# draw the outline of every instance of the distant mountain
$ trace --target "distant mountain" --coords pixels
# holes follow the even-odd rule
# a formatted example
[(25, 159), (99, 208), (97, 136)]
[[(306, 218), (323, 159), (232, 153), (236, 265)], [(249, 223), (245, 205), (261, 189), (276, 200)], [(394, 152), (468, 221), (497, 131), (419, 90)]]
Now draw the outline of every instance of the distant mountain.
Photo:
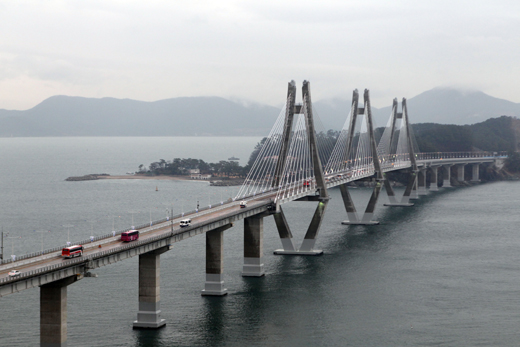
[(187, 97), (162, 100), (154, 102), (146, 102), (127, 99), (103, 98), (102, 99), (64, 96), (55, 96), (47, 99), (33, 108), (25, 111), (16, 111), (0, 110), (0, 136), (170, 136), (201, 136), (205, 135), (224, 136), (264, 135), (268, 134), (280, 111), (278, 108), (259, 104), (243, 104), (216, 97)]
[[(503, 115), (520, 118), (520, 104), (493, 97), (479, 91), (464, 91), (451, 88), (436, 88), (407, 99), (408, 110), (411, 123), (430, 123), (462, 125), (479, 123), (491, 118), (499, 117)], [(332, 99), (315, 102), (314, 107), (324, 123), (330, 123), (330, 127), (337, 129), (341, 128), (350, 109), (351, 100), (337, 99)], [(377, 126), (385, 126), (391, 113), (391, 105), (380, 109), (372, 107), (373, 115)], [(342, 120), (336, 115), (341, 114), (345, 115)]]
[[(63, 96), (55, 96), (47, 99), (33, 108), (25, 111), (0, 110), (0, 136), (189, 136), (245, 136), (264, 136), (268, 134), (280, 112), (279, 108), (266, 105), (233, 101), (218, 97), (187, 97), (167, 99), (153, 102), (146, 102), (127, 99), (104, 98), (103, 99)], [(505, 115), (520, 118), (520, 104), (492, 97), (481, 92), (468, 92), (447, 88), (436, 88), (408, 99), (408, 107), (411, 123), (433, 123), (462, 125), (478, 123), (487, 119)], [(323, 124), (324, 130), (333, 129), (337, 130), (341, 129), (350, 110), (350, 100), (340, 99), (314, 101), (315, 113)], [(376, 127), (386, 126), (391, 111), (389, 106), (379, 109), (372, 107)]]

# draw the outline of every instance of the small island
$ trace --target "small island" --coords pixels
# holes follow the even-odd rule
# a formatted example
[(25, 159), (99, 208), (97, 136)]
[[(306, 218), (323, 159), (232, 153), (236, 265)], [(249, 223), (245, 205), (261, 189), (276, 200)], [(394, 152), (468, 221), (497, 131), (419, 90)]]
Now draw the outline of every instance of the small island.
[[(520, 133), (520, 120), (506, 116), (489, 119), (485, 122), (464, 126), (429, 123), (413, 124), (412, 127), (415, 134), (416, 146), (423, 152), (476, 152), (485, 151), (496, 152), (505, 151), (509, 153), (504, 165), (497, 168), (489, 168), (481, 167), (479, 176), (482, 181), (509, 180), (515, 180), (520, 179), (520, 156), (519, 145), (516, 140)], [(222, 186), (241, 185), (246, 178), (267, 138), (263, 138), (255, 147), (249, 158), (247, 165), (241, 167), (234, 156), (216, 163), (207, 163), (201, 159), (183, 158), (175, 158), (170, 161), (163, 159), (151, 163), (147, 168), (141, 163), (137, 172), (121, 176), (111, 176), (107, 174), (92, 174), (76, 177), (68, 177), (66, 181), (82, 181), (102, 179), (156, 179), (179, 180), (193, 180), (206, 181), (215, 186)], [(320, 132), (317, 136), (328, 144), (327, 148), (333, 148), (340, 134), (339, 131), (330, 130), (325, 133)], [(407, 172), (390, 172), (385, 175), (389, 180), (403, 184), (407, 183), (408, 177)], [(382, 135), (384, 128), (376, 128), (375, 133), (377, 142)], [(355, 186), (365, 186), (368, 182), (354, 182)], [(331, 153), (327, 153), (321, 161), (326, 161)], [(442, 174), (437, 178), (442, 179)]]

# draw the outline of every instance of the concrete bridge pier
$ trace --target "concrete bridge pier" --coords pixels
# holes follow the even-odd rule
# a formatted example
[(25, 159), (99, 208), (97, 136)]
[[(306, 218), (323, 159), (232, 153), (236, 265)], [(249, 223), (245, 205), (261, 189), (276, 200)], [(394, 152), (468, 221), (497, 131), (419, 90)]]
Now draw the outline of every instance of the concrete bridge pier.
[(417, 190), (418, 195), (427, 195), (426, 186), (426, 168), (422, 168), (424, 169), (420, 169), (418, 173), (418, 192)]
[(438, 191), (438, 166), (433, 166), (429, 168), (431, 169), (430, 181), (430, 185), (429, 190), (432, 191)]
[(328, 201), (328, 198), (319, 200), (318, 205), (316, 209), (303, 241), (299, 249), (295, 249), (290, 230), (281, 208), (279, 213), (274, 214), (275, 220), (284, 249), (278, 249), (274, 251), (274, 254), (279, 255), (319, 255), (323, 254), (323, 251), (314, 249), (315, 244)]
[(77, 281), (78, 276), (72, 276), (67, 278), (40, 286), (40, 347), (67, 347), (67, 286)]
[(170, 249), (167, 247), (163, 247), (153, 251), (139, 255), (139, 308), (136, 321), (132, 324), (134, 329), (158, 329), (166, 324), (165, 319), (161, 319), (160, 300), (160, 255)]
[(265, 275), (263, 260), (263, 216), (252, 216), (244, 219), (244, 262), (242, 276), (247, 277), (260, 277)]
[(375, 209), (378, 197), (382, 186), (382, 182), (377, 181), (370, 199), (364, 214), (359, 218), (353, 201), (351, 197), (346, 184), (340, 185), (340, 189), (342, 197), (343, 202), (347, 213), (348, 220), (343, 221), (341, 224), (346, 225), (376, 225), (380, 223), (377, 221), (372, 221), (373, 214)]
[(480, 163), (474, 163), (476, 164), (472, 164), (472, 177), (471, 182), (476, 183), (480, 182), (479, 175), (479, 169)]
[(233, 224), (227, 224), (216, 229), (206, 232), (206, 279), (205, 286), (201, 293), (204, 296), (223, 296), (227, 294), (227, 290), (224, 286), (223, 275), (223, 235), (224, 231), (230, 228)]
[(443, 165), (446, 175), (444, 176), (443, 183), (443, 187), (445, 188), (452, 187), (451, 184), (451, 166), (453, 165)]
[[(392, 207), (396, 206), (405, 207), (409, 207), (414, 205), (415, 204), (409, 202), (411, 191), (412, 193), (413, 185), (415, 184), (415, 180), (417, 175), (415, 171), (411, 171), (409, 181), (406, 187), (400, 202), (393, 202), (392, 199), (388, 199), (391, 201), (389, 203), (385, 203), (384, 206), (388, 206)], [(386, 186), (386, 179), (385, 181), (385, 188)], [(393, 200), (395, 201), (395, 197)]]
[(457, 171), (457, 181), (462, 182), (464, 182), (464, 170), (465, 164), (458, 164), (460, 165), (456, 165)]

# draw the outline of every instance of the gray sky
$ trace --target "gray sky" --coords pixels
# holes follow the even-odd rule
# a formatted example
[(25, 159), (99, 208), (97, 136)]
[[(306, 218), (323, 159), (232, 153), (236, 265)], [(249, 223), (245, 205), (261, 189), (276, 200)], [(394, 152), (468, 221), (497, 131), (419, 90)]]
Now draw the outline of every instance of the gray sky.
[(25, 110), (54, 95), (127, 98), (150, 101), (182, 96), (217, 96), (238, 98), (275, 105), (284, 103), (287, 82), (294, 79), (299, 87), (305, 78), (311, 82), (313, 100), (337, 97), (350, 98), (353, 89), (370, 88), (374, 107), (390, 106), (392, 98), (411, 97), (438, 86), (450, 86), (481, 90), (495, 97), (520, 102), (517, 86), (520, 82), (520, 1), (385, 1), (381, 0), (257, 1), (173, 1), (151, 0), (44, 1), (0, 0), (0, 108)]

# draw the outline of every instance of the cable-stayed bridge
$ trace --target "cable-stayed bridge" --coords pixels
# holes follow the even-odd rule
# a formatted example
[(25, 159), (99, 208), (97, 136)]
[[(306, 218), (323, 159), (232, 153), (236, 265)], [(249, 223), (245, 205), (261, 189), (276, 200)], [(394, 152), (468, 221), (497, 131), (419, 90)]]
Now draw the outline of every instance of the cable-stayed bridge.
[[(133, 328), (158, 328), (166, 323), (161, 317), (160, 302), (160, 254), (171, 249), (173, 243), (204, 233), (206, 234), (206, 279), (202, 295), (226, 295), (223, 277), (223, 233), (239, 220), (244, 219), (244, 259), (242, 276), (264, 276), (263, 253), (263, 218), (273, 214), (282, 246), (275, 254), (304, 255), (317, 255), (322, 253), (315, 245), (329, 200), (328, 189), (339, 186), (346, 213), (344, 224), (378, 224), (372, 219), (383, 186), (388, 196), (388, 206), (412, 206), (411, 200), (426, 192), (426, 171), (430, 176), (430, 190), (438, 190), (438, 171), (443, 170), (443, 187), (450, 187), (452, 165), (459, 181), (465, 180), (465, 166), (472, 165), (471, 180), (478, 182), (479, 164), (496, 162), (504, 159), (501, 154), (482, 152), (458, 153), (420, 153), (410, 126), (405, 98), (400, 104), (395, 99), (388, 123), (382, 132), (377, 133), (372, 120), (369, 91), (365, 90), (361, 99), (357, 90), (353, 92), (351, 108), (343, 113), (348, 116), (337, 140), (333, 141), (320, 124), (313, 111), (309, 83), (303, 82), (301, 103), (296, 103), (297, 89), (294, 82), (289, 82), (286, 102), (236, 197), (229, 202), (165, 219), (139, 228), (141, 236), (138, 241), (122, 243), (119, 236), (122, 231), (79, 242), (86, 248), (83, 256), (69, 260), (60, 258), (62, 246), (2, 261), (0, 268), (0, 296), (40, 286), (41, 334), (41, 346), (64, 346), (67, 340), (66, 321), (67, 286), (85, 277), (93, 277), (91, 270), (139, 255), (139, 310)], [(306, 201), (318, 203), (301, 245), (297, 247), (281, 206), (292, 201)], [(373, 190), (367, 206), (358, 212), (349, 192), (349, 183), (361, 180), (372, 181)], [(390, 171), (408, 170), (409, 179), (403, 195), (398, 199), (385, 175)], [(192, 226), (180, 228), (179, 221), (191, 217)], [(7, 273), (13, 269), (21, 270), (21, 276), (9, 277)], [(246, 207), (240, 207), (242, 201), (246, 201)]]

